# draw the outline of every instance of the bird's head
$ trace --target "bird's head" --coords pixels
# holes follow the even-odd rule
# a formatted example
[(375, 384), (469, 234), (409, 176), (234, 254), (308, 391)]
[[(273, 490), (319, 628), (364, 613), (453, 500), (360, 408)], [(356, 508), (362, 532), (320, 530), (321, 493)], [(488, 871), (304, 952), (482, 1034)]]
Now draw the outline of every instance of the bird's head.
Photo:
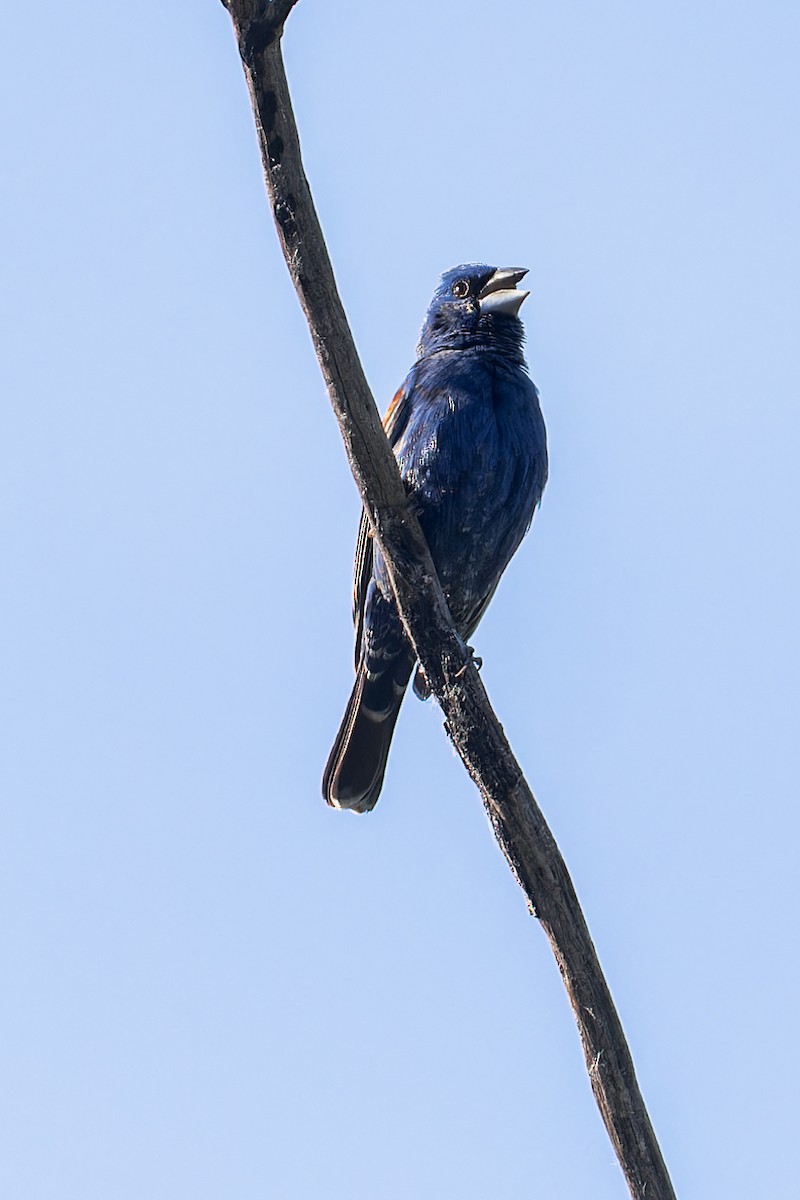
[(495, 347), (521, 360), (523, 331), (518, 312), (529, 292), (517, 290), (516, 286), (527, 273), (525, 268), (497, 268), (483, 264), (470, 264), (456, 267), (444, 273), (430, 305), (420, 337), (419, 352), (422, 356), (442, 350), (467, 348), (473, 346)]

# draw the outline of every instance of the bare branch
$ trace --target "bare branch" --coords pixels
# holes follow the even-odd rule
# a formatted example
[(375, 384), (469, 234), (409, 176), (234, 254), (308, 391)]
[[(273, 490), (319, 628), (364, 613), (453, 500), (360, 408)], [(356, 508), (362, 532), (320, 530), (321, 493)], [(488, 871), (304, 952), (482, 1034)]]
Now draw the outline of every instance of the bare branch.
[(446, 730), (480, 792), (499, 843), (553, 949), (579, 1029), (590, 1083), (634, 1200), (675, 1200), (674, 1192), (637, 1083), (632, 1058), (565, 863), (488, 700), (479, 675), (455, 629), (424, 538), (415, 517), (408, 510), (398, 468), (386, 438), (349, 329), (302, 164), (298, 137), (280, 50), (281, 27), (295, 1), (227, 0), (237, 37), (255, 116), (268, 194), (284, 254), (302, 306), (357, 485), (390, 572), (404, 626), (445, 717)]
[(278, 36), (282, 33), (285, 22), (289, 14), (298, 0), (231, 0), (221, 0), (224, 7), (229, 10), (237, 24), (267, 27)]

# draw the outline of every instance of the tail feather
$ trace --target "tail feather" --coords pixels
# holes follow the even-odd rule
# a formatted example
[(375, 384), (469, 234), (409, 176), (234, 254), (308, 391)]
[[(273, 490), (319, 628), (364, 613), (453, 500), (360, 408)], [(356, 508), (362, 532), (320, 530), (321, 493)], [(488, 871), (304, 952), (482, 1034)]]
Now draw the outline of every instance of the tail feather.
[(362, 812), (370, 811), (377, 802), (382, 786), (391, 740), (411, 671), (411, 664), (404, 661), (377, 677), (370, 677), (362, 664), (359, 669), (354, 687), (323, 775), (322, 790), (326, 801), (334, 807)]

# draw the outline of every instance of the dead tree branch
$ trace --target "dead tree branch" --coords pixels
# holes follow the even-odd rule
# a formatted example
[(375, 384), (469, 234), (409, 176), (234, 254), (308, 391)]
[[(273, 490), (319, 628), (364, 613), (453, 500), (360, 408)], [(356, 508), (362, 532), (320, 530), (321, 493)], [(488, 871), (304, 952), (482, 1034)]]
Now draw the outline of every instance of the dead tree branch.
[(254, 111), (268, 194), (283, 251), (302, 306), (358, 488), (389, 569), (403, 623), (445, 717), (446, 730), (478, 788), (503, 853), (551, 943), (578, 1026), (591, 1085), (632, 1195), (637, 1200), (675, 1200), (673, 1188), (637, 1083), (632, 1058), (565, 863), (491, 707), (475, 666), (453, 625), (424, 537), (407, 505), (398, 469), (386, 438), (349, 329), (305, 174), (280, 48), (284, 22), (297, 0), (222, 0), (232, 18)]

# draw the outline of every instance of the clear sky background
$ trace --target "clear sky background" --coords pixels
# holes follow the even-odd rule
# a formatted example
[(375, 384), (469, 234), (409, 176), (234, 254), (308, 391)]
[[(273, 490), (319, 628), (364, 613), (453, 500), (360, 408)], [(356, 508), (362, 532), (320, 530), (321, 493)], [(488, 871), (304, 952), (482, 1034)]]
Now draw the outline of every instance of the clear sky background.
[[(321, 772), (351, 684), (350, 570), (359, 503), (265, 201), (250, 106), (227, 14), (217, 2), (43, 3), (7, 6), (2, 19), (2, 505), (2, 807), (0, 819), (0, 1193), (11, 1200), (435, 1200), (521, 1195), (558, 1200), (616, 1200), (627, 1193), (591, 1095), (559, 972), (493, 840), (478, 797), (444, 735), (436, 705), (406, 702), (378, 809), (365, 818), (328, 811), (318, 794)], [(800, 10), (796, 2), (532, 2), (301, 0), (286, 29), (286, 55), (310, 180), (368, 376), (382, 409), (409, 368), (424, 311), (440, 271), (466, 259), (529, 267), (528, 356), (549, 426), (552, 473), (543, 506), (475, 639), (486, 685), (569, 864), (632, 1047), (644, 1094), (680, 1197), (727, 1200), (788, 1195), (796, 1179), (797, 1079), (798, 611), (797, 483), (800, 274), (797, 56)]]

